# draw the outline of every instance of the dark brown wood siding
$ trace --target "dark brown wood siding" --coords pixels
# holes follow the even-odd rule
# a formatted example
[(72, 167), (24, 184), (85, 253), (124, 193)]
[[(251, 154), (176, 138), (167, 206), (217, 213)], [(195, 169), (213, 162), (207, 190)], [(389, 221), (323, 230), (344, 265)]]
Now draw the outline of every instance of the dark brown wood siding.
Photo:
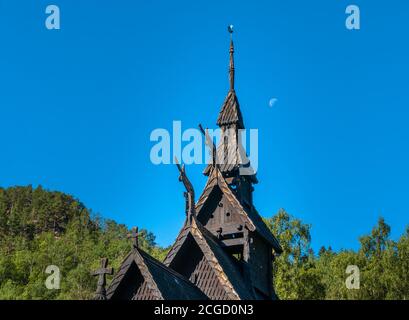
[(249, 259), (248, 263), (250, 271), (252, 283), (254, 287), (255, 287), (267, 296), (271, 295), (272, 278), (271, 277), (271, 249), (262, 238), (253, 233), (249, 236), (253, 239), (250, 242), (250, 246)]
[(216, 205), (212, 206), (213, 211), (208, 214), (209, 218), (205, 223), (205, 227), (215, 235), (217, 235), (217, 229), (222, 228), (222, 235), (237, 233), (240, 231), (239, 226), (243, 226), (244, 222), (240, 215), (223, 194), (222, 198), (218, 197), (212, 198), (215, 200), (219, 200)]

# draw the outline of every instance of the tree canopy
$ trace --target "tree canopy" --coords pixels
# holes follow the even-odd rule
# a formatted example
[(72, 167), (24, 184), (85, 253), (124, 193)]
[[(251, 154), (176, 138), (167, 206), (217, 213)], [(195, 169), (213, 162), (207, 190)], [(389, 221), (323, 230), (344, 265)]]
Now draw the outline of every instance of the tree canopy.
[[(278, 238), (284, 251), (277, 259), (273, 271), (275, 288), (278, 295), (281, 299), (362, 299), (366, 300), (373, 299), (409, 299), (409, 227), (397, 242), (390, 239), (390, 227), (383, 218), (379, 218), (378, 224), (372, 229), (371, 233), (360, 238), (360, 247), (358, 251), (346, 250), (335, 252), (330, 248), (322, 247), (316, 255), (311, 248), (311, 226), (288, 214), (285, 210), (281, 209), (275, 216), (265, 220), (272, 231)], [(345, 282), (348, 276), (347, 267), (352, 265), (359, 268), (360, 285), (359, 289), (348, 289)]]
[[(0, 188), (0, 299), (91, 299), (96, 286), (96, 281), (89, 272), (98, 268), (102, 257), (109, 258), (111, 266), (117, 269), (131, 247), (131, 240), (126, 237), (129, 232), (127, 227), (112, 220), (105, 220), (88, 209), (78, 200), (71, 196), (63, 193), (44, 190), (41, 186), (36, 188), (26, 187)], [(361, 237), (359, 251), (343, 250), (335, 252), (330, 248), (323, 247), (315, 254), (311, 248), (311, 226), (292, 216), (282, 209), (278, 213), (265, 220), (266, 224), (279, 240), (283, 248), (283, 253), (275, 259), (273, 271), (273, 280), (276, 292), (280, 299), (409, 299), (409, 227), (397, 242), (390, 239), (391, 227), (381, 218), (369, 234)], [(152, 256), (162, 261), (169, 248), (162, 248), (155, 243), (155, 236), (143, 228), (140, 232), (139, 245)], [(44, 282), (49, 275), (45, 271), (51, 264), (59, 267), (61, 276), (60, 290), (48, 290)], [(360, 290), (347, 289), (345, 282), (347, 277), (346, 268), (350, 265), (357, 265), (360, 271)]]

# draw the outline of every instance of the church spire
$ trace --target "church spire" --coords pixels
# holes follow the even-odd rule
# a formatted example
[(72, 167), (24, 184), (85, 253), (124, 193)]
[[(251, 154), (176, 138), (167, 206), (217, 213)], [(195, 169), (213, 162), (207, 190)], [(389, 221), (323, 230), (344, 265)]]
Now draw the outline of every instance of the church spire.
[(230, 91), (234, 91), (234, 78), (235, 74), (234, 61), (234, 53), (233, 34), (233, 25), (229, 25), (228, 28), (228, 30), (230, 34), (231, 39), (230, 44), (230, 50), (229, 48), (230, 55), (229, 74), (230, 87)]
[(229, 53), (230, 51), (229, 76), (230, 88), (228, 93), (223, 104), (217, 120), (217, 125), (223, 129), (231, 125), (235, 125), (237, 129), (244, 129), (244, 125), (240, 109), (238, 100), (236, 95), (234, 86), (235, 78), (234, 55), (233, 35), (232, 37), (233, 29), (233, 25), (228, 25), (228, 31), (230, 34), (231, 39)]

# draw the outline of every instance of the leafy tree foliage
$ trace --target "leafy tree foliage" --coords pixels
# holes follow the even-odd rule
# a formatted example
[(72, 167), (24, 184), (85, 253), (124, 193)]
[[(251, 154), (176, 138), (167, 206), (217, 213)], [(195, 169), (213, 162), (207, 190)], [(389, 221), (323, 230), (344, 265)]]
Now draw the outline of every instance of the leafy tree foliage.
[[(386, 299), (408, 299), (409, 293), (409, 227), (397, 242), (390, 239), (390, 227), (383, 218), (379, 219), (378, 224), (372, 229), (371, 233), (360, 238), (360, 249), (356, 252), (349, 250), (343, 250), (337, 253), (330, 248), (322, 248), (316, 256), (310, 247), (311, 238), (310, 233), (311, 226), (306, 224), (288, 214), (285, 210), (281, 209), (276, 215), (266, 220), (267, 225), (278, 238), (284, 251), (277, 259), (273, 270), (275, 287), (278, 295), (281, 299)], [(347, 277), (346, 270), (348, 265), (357, 265), (360, 271), (360, 289), (347, 289), (345, 282)]]
[[(48, 192), (39, 187), (34, 189), (30, 186), (5, 189), (0, 189), (0, 299), (88, 299), (92, 297), (97, 281), (90, 275), (90, 271), (99, 268), (100, 257), (108, 257), (112, 266), (117, 269), (131, 247), (131, 243), (127, 236), (130, 231), (126, 227), (111, 220), (104, 220), (92, 214), (82, 203), (70, 196), (59, 192)], [(155, 242), (155, 236), (146, 230), (141, 230), (139, 241), (141, 247), (159, 260), (163, 258), (167, 249), (158, 247)], [(45, 280), (50, 275), (44, 272), (48, 265), (55, 265), (59, 267), (61, 275), (60, 290), (50, 290), (45, 287)]]
[[(109, 258), (111, 266), (117, 269), (130, 249), (131, 241), (126, 237), (130, 231), (126, 227), (111, 220), (105, 220), (94, 214), (75, 198), (64, 193), (47, 191), (39, 187), (35, 188), (29, 187), (0, 188), (0, 299), (88, 299), (92, 297), (97, 281), (90, 275), (90, 271), (98, 268), (101, 256)], [(276, 258), (273, 270), (273, 279), (277, 295), (282, 299), (409, 299), (409, 227), (397, 242), (390, 239), (390, 226), (381, 218), (369, 234), (360, 237), (360, 247), (358, 251), (346, 250), (335, 252), (330, 248), (323, 247), (315, 254), (311, 248), (311, 225), (304, 223), (281, 209), (278, 213), (264, 221), (278, 238), (285, 252)], [(155, 244), (155, 236), (147, 230), (140, 230), (139, 244), (146, 251), (159, 260), (163, 260), (169, 248), (162, 248)], [(50, 275), (44, 272), (48, 265), (55, 265), (59, 267), (61, 275), (60, 290), (50, 290), (45, 287), (45, 280)], [(347, 276), (346, 271), (347, 265), (357, 265), (360, 270), (360, 290), (347, 289), (345, 282)]]
[(307, 224), (303, 224), (300, 220), (289, 215), (285, 210), (281, 209), (276, 215), (265, 221), (270, 228), (274, 235), (276, 235), (283, 249), (283, 253), (276, 259), (273, 271), (275, 288), (276, 292), (281, 299), (320, 299), (326, 297), (323, 293), (325, 290), (321, 281), (320, 276), (316, 267), (316, 261), (313, 255), (313, 252), (310, 246), (311, 240), (310, 230), (311, 226)]

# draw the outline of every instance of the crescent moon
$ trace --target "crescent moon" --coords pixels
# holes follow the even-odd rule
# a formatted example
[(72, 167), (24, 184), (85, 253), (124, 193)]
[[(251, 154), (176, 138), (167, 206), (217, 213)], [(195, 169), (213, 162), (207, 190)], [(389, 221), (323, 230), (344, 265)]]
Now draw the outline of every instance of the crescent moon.
[(278, 99), (276, 98), (271, 98), (269, 101), (269, 106), (272, 107), (276, 104)]

